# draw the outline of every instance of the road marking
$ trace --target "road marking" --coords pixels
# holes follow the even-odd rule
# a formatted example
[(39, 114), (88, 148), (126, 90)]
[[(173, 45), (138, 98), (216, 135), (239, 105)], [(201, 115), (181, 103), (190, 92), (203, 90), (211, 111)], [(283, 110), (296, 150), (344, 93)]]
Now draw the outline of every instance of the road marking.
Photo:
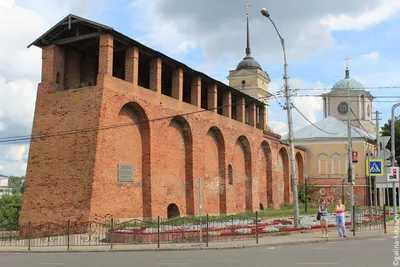
[(52, 265), (63, 266), (67, 264), (63, 263), (40, 263), (40, 265)]
[(158, 263), (155, 265), (162, 266), (186, 266), (190, 264), (188, 263)]
[(340, 263), (336, 262), (298, 262), (297, 265), (337, 265)]
[(268, 249), (275, 249), (275, 247), (268, 247)]
[(382, 241), (386, 239), (383, 238), (372, 238), (367, 240), (376, 241)]
[(325, 250), (329, 248), (320, 247), (318, 247), (314, 249), (321, 250)]

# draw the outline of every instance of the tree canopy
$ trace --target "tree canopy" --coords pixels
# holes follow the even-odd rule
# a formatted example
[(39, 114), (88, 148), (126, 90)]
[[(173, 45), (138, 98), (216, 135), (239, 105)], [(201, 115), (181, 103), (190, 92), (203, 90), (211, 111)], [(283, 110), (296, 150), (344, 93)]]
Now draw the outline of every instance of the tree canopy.
[[(398, 116), (396, 119), (395, 117), (395, 147), (396, 163), (400, 162), (400, 121)], [(388, 123), (385, 123), (383, 127), (381, 127), (382, 132), (382, 136), (391, 136), (391, 120), (388, 120)], [(387, 146), (388, 149), (391, 149), (391, 144), (392, 140), (390, 140)]]

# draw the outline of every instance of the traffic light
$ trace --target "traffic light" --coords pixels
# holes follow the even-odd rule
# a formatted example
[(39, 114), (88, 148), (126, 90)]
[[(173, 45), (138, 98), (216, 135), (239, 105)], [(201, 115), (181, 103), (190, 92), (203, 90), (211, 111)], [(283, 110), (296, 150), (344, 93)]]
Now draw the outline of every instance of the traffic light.
[(352, 154), (352, 161), (353, 163), (357, 163), (358, 161), (358, 152), (357, 151), (353, 151)]

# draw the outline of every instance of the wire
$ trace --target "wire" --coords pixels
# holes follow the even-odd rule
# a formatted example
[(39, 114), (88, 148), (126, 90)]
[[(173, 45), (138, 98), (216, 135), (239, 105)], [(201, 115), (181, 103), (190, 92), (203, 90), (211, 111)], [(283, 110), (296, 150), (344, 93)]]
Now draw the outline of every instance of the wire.
[[(203, 112), (216, 110), (230, 106), (238, 104), (236, 103), (231, 103), (231, 104), (219, 106), (214, 108), (205, 109), (198, 111), (189, 112), (185, 113), (162, 117), (149, 120), (145, 120), (137, 122), (131, 122), (127, 123), (115, 124), (94, 128), (57, 132), (51, 134), (33, 135), (12, 136), (8, 137), (0, 137), (0, 145), (5, 144), (16, 144), (13, 142), (31, 141), (31, 140), (48, 138), (51, 137), (58, 137), (70, 135), (74, 134), (78, 134), (87, 133), (95, 131), (111, 129), (127, 126), (137, 125), (139, 124), (158, 121), (167, 119), (171, 119), (177, 116), (187, 116), (195, 114), (203, 113)], [(254, 99), (249, 99), (245, 104), (254, 102)]]
[(306, 120), (313, 126), (319, 130), (325, 133), (332, 135), (338, 135), (346, 131), (348, 129), (344, 129), (343, 131), (335, 133), (328, 132), (319, 127), (312, 122), (301, 112), (300, 112), (294, 104), (292, 104), (292, 107)]
[[(399, 89), (400, 87), (400, 85), (396, 85), (398, 86), (377, 86), (365, 87), (365, 86), (361, 89), (356, 87), (352, 88), (353, 87), (347, 88), (346, 86), (345, 90), (351, 89), (358, 90), (369, 90), (388, 89)], [(332, 87), (326, 87), (322, 88), (306, 88), (288, 89), (291, 91), (314, 91), (312, 90), (319, 91), (331, 91), (332, 89)]]
[[(351, 111), (354, 116), (358, 122), (359, 124), (368, 135), (371, 139), (371, 140), (375, 140), (376, 139), (372, 137), (364, 127), (361, 123), (359, 119), (356, 115), (352, 109), (351, 107), (350, 109)], [(360, 135), (361, 137), (361, 135), (356, 129), (356, 127), (354, 127), (355, 129)]]

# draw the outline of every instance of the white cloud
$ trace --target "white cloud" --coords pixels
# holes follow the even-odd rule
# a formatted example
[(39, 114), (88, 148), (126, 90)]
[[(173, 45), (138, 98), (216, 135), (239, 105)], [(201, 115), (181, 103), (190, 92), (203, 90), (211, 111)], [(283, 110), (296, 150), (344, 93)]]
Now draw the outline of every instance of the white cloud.
[(1, 164), (0, 167), (0, 171), (4, 169), (4, 168)]
[(327, 25), (330, 30), (365, 30), (369, 26), (377, 24), (397, 14), (400, 10), (400, 1), (396, 0), (381, 0), (379, 5), (374, 8), (370, 8), (366, 10), (360, 14), (356, 16), (352, 16), (347, 14), (342, 14), (336, 15), (330, 14), (325, 16), (320, 20), (323, 25)]
[(186, 53), (193, 49), (195, 49), (197, 47), (197, 43), (193, 41), (187, 40), (184, 41), (180, 44), (178, 48), (182, 53)]
[(362, 55), (362, 59), (363, 58), (371, 60), (378, 60), (380, 56), (381, 55), (377, 52), (370, 52), (372, 53), (364, 54)]
[(287, 123), (282, 122), (273, 120), (271, 121), (269, 121), (269, 126), (272, 130), (274, 132), (279, 134), (283, 136), (284, 135), (288, 133), (288, 127)]
[[(2, 137), (21, 135), (27, 135), (31, 133), (37, 86), (40, 80), (41, 68), (41, 50), (35, 47), (27, 48), (28, 45), (70, 12), (82, 16), (87, 16), (89, 11), (101, 9), (104, 0), (71, 0), (67, 1), (57, 0), (0, 0), (0, 36), (7, 36), (7, 41), (0, 42), (0, 132)], [(10, 175), (24, 175), (26, 170), (26, 164), (28, 149), (28, 145), (3, 145), (0, 151), (0, 163), (4, 172)], [(89, 8), (95, 4), (94, 9)]]
[(6, 153), (7, 158), (12, 161), (22, 161), (26, 155), (28, 150), (28, 145), (11, 145)]
[[(133, 10), (141, 10), (140, 15), (133, 16), (135, 28), (145, 33), (144, 39), (149, 46), (154, 46), (164, 52), (172, 54), (180, 52), (178, 48), (184, 40), (190, 40), (195, 42), (200, 46), (207, 61), (216, 64), (229, 60), (237, 62), (244, 56), (245, 38), (245, 15), (242, 1), (236, 0), (215, 1), (209, 0), (195, 1), (175, 0), (173, 6), (168, 0), (132, 0)], [(400, 0), (338, 0), (334, 1), (294, 0), (281, 0), (279, 1), (269, 1), (268, 6), (269, 11), (285, 41), (288, 55), (292, 62), (305, 59), (310, 55), (333, 48), (335, 44), (335, 40), (332, 35), (332, 31), (351, 28), (364, 29), (370, 25), (379, 23), (393, 16), (400, 8)], [(260, 1), (252, 1), (250, 20), (251, 28), (251, 44), (253, 55), (258, 60), (262, 59), (270, 62), (281, 61), (281, 49), (278, 38), (271, 24), (260, 15), (259, 10), (265, 5)], [(299, 12), (299, 10), (307, 10), (307, 12)], [(343, 19), (345, 23), (341, 24)]]

